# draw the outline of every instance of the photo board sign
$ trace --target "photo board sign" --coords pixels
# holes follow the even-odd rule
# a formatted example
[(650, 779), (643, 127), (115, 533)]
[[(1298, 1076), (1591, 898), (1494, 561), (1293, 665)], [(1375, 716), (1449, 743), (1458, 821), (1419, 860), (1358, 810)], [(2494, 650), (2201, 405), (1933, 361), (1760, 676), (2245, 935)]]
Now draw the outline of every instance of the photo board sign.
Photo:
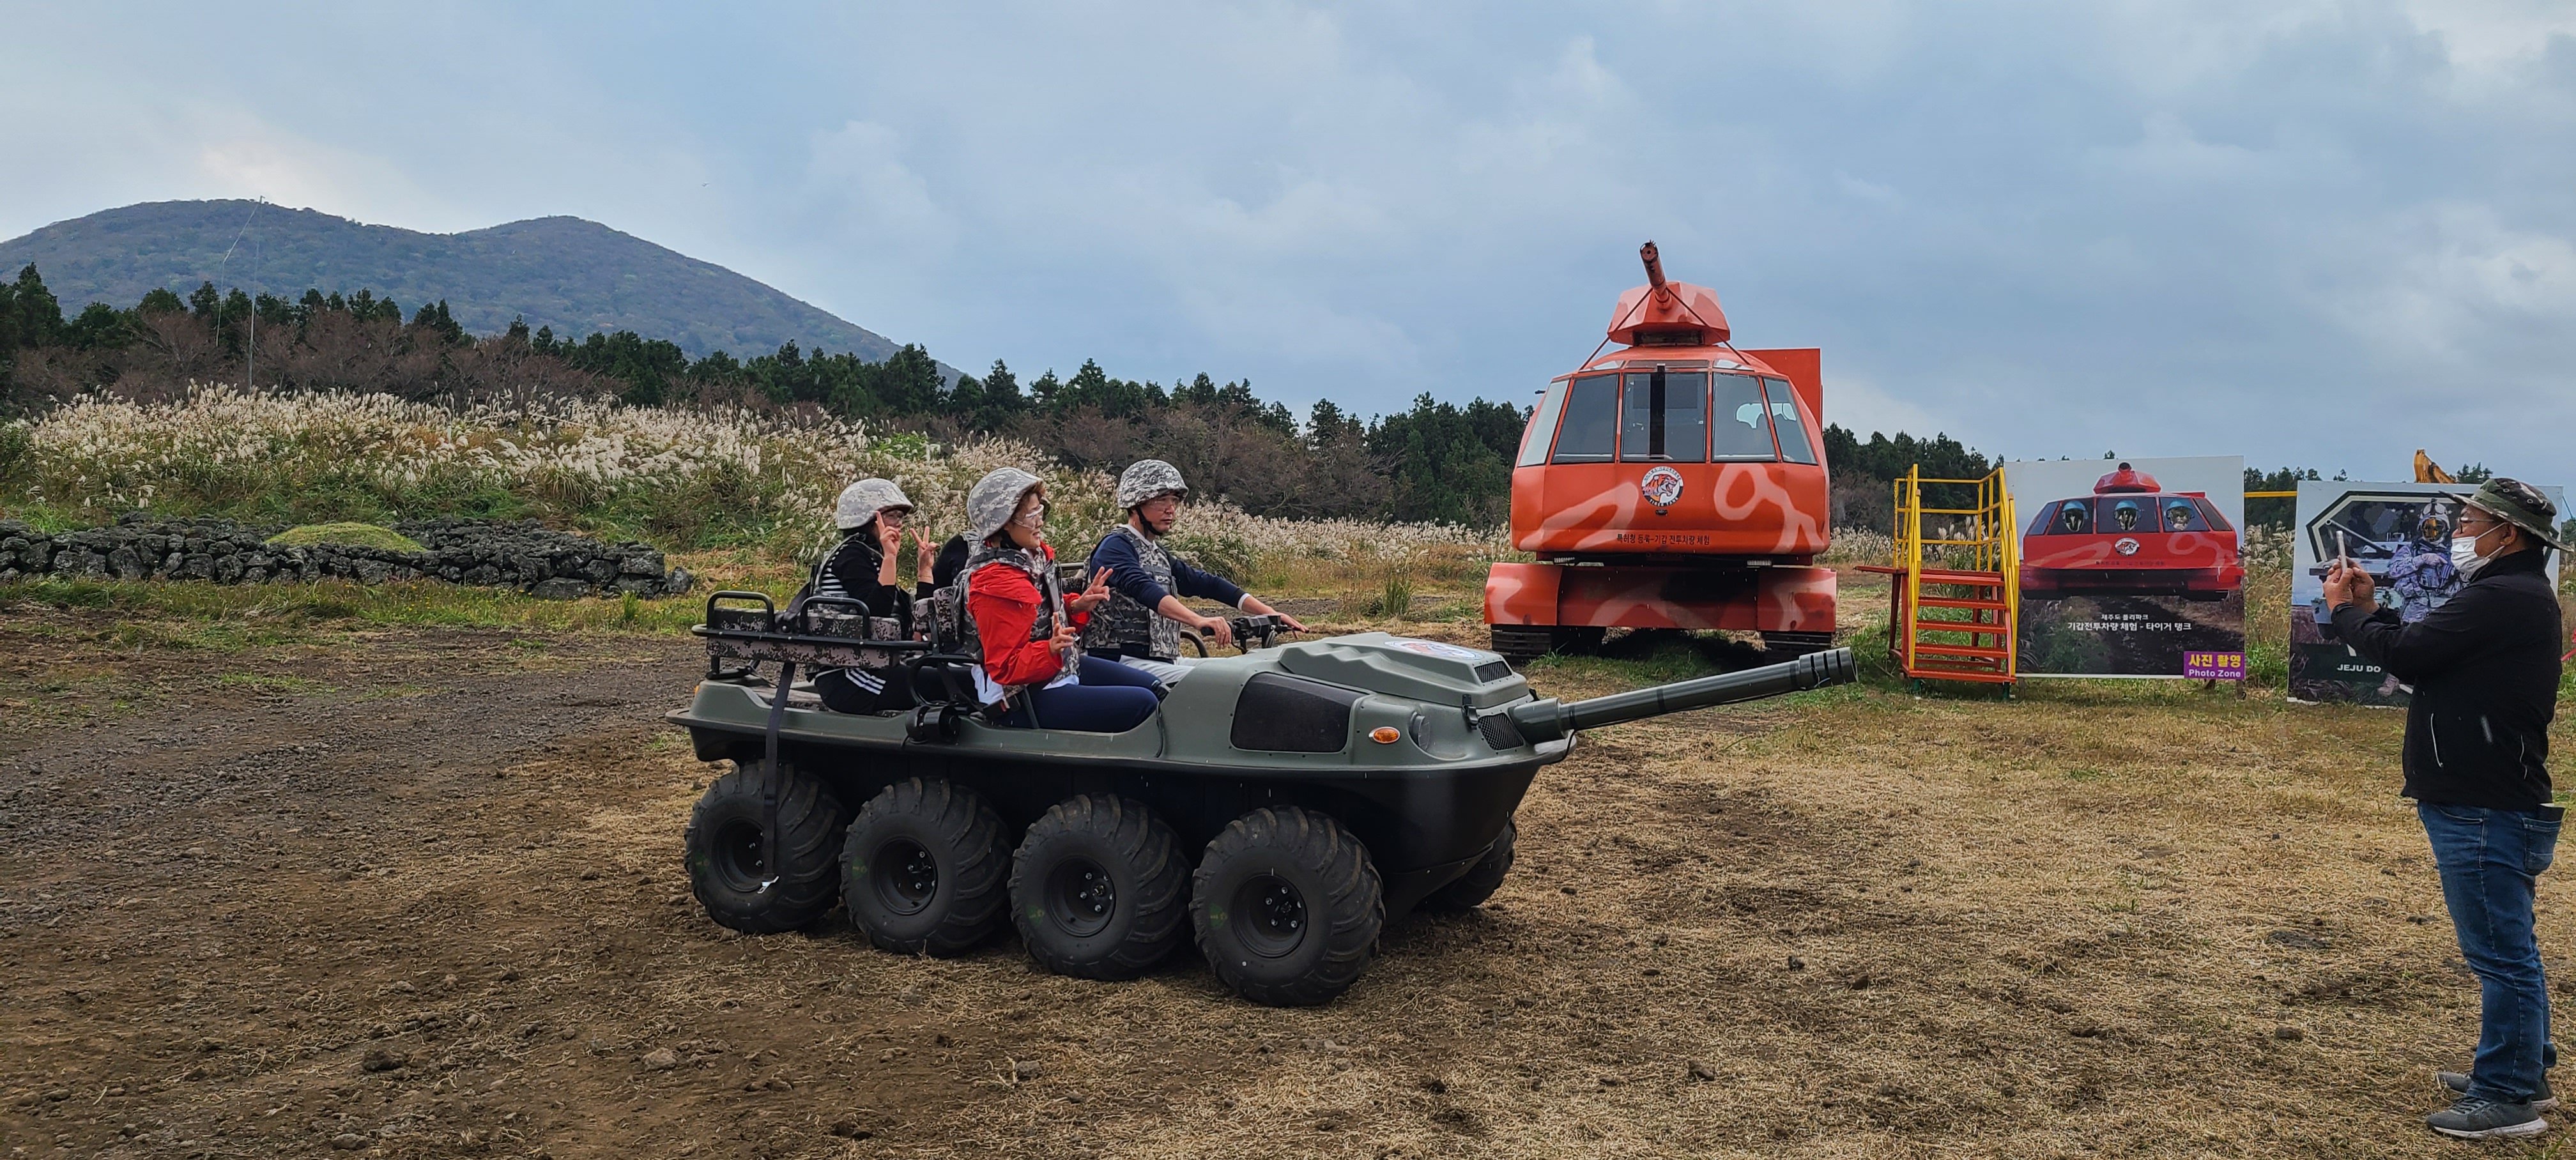
[[(2378, 602), (2413, 623), (2447, 600), (2463, 583), (2451, 554), (2459, 497), (2475, 492), (2476, 484), (2383, 483), (2351, 481), (2302, 481), (2299, 486), (2294, 519), (2289, 628), (2289, 695), (2293, 700), (2403, 706), (2412, 690), (2337, 639), (2324, 605), (2323, 575), (2338, 552), (2348, 555), (2376, 581)], [(2539, 488), (2562, 512), (2566, 510), (2563, 487)], [(2559, 570), (2556, 552), (2546, 566), (2554, 585)]]
[(2019, 673), (2025, 677), (2097, 677), (2242, 680), (2244, 672), (2244, 609), (2242, 556), (2243, 460), (2228, 456), (2014, 462), (2004, 465), (2006, 487), (2015, 505), (2020, 562)]

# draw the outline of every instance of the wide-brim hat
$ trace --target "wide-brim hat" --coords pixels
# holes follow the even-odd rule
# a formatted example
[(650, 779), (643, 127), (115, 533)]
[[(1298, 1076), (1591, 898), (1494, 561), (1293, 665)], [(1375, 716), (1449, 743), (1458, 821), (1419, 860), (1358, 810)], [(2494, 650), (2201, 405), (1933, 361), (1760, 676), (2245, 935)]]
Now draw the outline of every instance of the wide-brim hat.
[(2464, 503), (2505, 521), (2553, 548), (2563, 551), (2569, 550), (2559, 537), (2557, 508), (2537, 488), (2511, 478), (2492, 478), (2481, 485), (2476, 492), (2463, 498)]
[(861, 527), (874, 520), (882, 510), (899, 509), (909, 513), (915, 506), (894, 482), (880, 478), (867, 478), (849, 485), (838, 497), (835, 507), (835, 523), (840, 530), (847, 531)]

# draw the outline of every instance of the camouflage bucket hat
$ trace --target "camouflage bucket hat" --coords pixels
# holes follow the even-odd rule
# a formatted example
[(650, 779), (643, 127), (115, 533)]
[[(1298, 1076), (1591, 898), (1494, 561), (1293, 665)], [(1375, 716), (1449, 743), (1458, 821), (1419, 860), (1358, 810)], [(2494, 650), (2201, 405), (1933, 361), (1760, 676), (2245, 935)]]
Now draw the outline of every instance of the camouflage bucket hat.
[(2520, 481), (2508, 478), (2495, 478), (2487, 481), (2473, 494), (2464, 498), (2464, 503), (2513, 525), (2547, 545), (2563, 552), (2569, 549), (2558, 537), (2556, 508), (2538, 489)]
[(880, 478), (867, 478), (849, 485), (838, 497), (835, 507), (835, 523), (840, 530), (849, 531), (860, 527), (875, 519), (880, 511), (891, 508), (910, 512), (915, 506), (894, 482)]
[(1115, 500), (1121, 510), (1135, 507), (1165, 493), (1187, 494), (1188, 488), (1177, 468), (1167, 462), (1156, 459), (1145, 459), (1132, 464), (1119, 477)]
[(980, 542), (999, 532), (1014, 514), (1022, 496), (1042, 482), (1036, 476), (1020, 468), (1004, 467), (990, 472), (973, 485), (967, 497), (968, 534), (970, 542)]

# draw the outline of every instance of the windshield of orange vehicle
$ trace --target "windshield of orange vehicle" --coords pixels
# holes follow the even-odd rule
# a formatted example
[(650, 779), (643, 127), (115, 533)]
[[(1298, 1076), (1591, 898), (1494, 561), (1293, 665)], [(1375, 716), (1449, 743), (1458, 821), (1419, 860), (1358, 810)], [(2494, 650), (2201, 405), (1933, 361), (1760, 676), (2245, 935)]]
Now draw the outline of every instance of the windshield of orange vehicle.
[(2214, 510), (2205, 510), (2186, 497), (2158, 497), (2150, 495), (2110, 495), (2065, 500), (2047, 506), (2031, 528), (2031, 535), (2132, 534), (2212, 529)]
[(1748, 375), (1720, 374), (1715, 377), (1713, 413), (1719, 420), (1712, 425), (1711, 459), (1716, 461), (1769, 460), (1777, 458), (1768, 409), (1758, 379)]
[(1558, 380), (1546, 388), (1524, 434), (1524, 438), (1515, 462), (1515, 467), (1537, 466), (1546, 462), (1548, 454), (1562, 410), (1568, 383)]
[(1765, 378), (1763, 382), (1782, 457), (1787, 463), (1814, 464), (1818, 461), (1799, 416), (1791, 383), (1777, 378)]
[(1706, 406), (1709, 376), (1704, 372), (1658, 371), (1626, 374), (1619, 458), (1628, 462), (1703, 462), (1706, 457)]
[(1619, 417), (1618, 377), (1605, 374), (1581, 377), (1572, 380), (1555, 440), (1551, 461), (1557, 463), (1607, 462), (1612, 458)]

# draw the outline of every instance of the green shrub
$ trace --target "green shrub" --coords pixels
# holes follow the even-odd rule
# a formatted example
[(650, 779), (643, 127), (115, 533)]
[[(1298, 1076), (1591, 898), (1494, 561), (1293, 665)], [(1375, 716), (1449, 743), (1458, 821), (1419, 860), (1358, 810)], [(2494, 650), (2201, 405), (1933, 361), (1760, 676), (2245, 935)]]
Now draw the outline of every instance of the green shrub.
[(406, 552), (420, 552), (425, 550), (420, 544), (388, 528), (370, 524), (351, 522), (300, 525), (282, 532), (265, 542), (271, 547), (306, 547), (321, 544), (330, 544)]
[(1255, 549), (1248, 540), (1239, 536), (1195, 534), (1173, 537), (1170, 545), (1176, 552), (1201, 569), (1248, 584), (1256, 573), (1258, 562)]
[(12, 421), (0, 424), (0, 482), (5, 482), (33, 464), (33, 442), (31, 426), (23, 422)]

